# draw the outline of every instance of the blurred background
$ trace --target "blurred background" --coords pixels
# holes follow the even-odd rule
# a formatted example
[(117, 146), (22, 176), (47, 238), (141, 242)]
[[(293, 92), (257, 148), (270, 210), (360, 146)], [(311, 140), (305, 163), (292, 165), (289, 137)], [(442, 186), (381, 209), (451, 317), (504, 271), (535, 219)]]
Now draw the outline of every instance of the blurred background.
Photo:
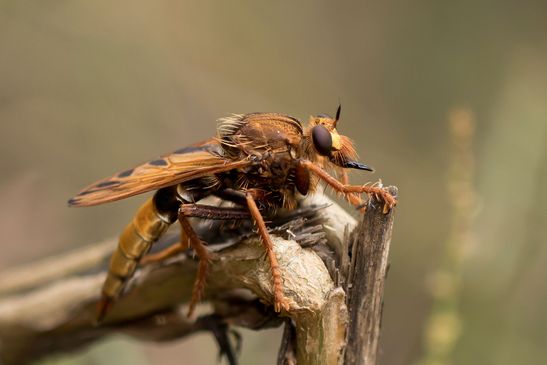
[[(0, 227), (2, 238), (1, 270), (117, 235), (143, 200), (143, 196), (89, 209), (67, 209), (66, 200), (91, 182), (164, 153), (214, 135), (216, 118), (232, 113), (276, 110), (306, 120), (310, 114), (334, 113), (340, 99), (343, 106), (339, 130), (355, 139), (362, 161), (376, 167), (375, 175), (355, 173), (352, 182), (381, 181), (399, 187), (401, 201), (397, 209), (383, 319), (380, 364), (547, 364), (547, 199), (541, 188), (547, 186), (547, 3), (543, 1), (428, 1), (360, 2), (306, 1), (299, 2), (115, 1), (96, 0), (92, 2), (0, 0)], [(109, 339), (80, 353), (44, 360), (42, 364), (144, 364), (216, 363), (216, 344), (206, 333), (184, 341), (160, 345), (141, 343), (125, 337)], [(274, 364), (281, 331), (271, 330), (245, 336), (241, 364)]]

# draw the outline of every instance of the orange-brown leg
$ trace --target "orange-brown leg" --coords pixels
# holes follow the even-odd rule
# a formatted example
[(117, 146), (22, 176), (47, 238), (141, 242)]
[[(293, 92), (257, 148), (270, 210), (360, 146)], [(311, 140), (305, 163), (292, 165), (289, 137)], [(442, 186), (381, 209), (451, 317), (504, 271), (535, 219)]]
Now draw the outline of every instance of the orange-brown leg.
[(322, 168), (307, 160), (301, 160), (300, 164), (307, 168), (316, 175), (337, 191), (343, 193), (347, 196), (351, 193), (364, 193), (370, 195), (376, 195), (384, 201), (384, 212), (386, 213), (397, 204), (397, 200), (386, 190), (380, 187), (367, 185), (360, 186), (344, 184), (331, 176), (325, 171)]
[(180, 206), (178, 220), (181, 225), (182, 231), (187, 238), (187, 240), (194, 250), (199, 259), (199, 263), (198, 270), (192, 291), (192, 295), (188, 311), (188, 316), (191, 316), (197, 304), (200, 300), (205, 286), (208, 266), (212, 258), (212, 255), (202, 241), (198, 236), (191, 225), (188, 218), (189, 216), (212, 219), (230, 220), (245, 219), (249, 219), (249, 212), (238, 208), (208, 206), (196, 204), (184, 204)]
[[(248, 211), (240, 208), (210, 206), (199, 204), (182, 204), (179, 209), (179, 214), (183, 214), (187, 217), (195, 217), (209, 219), (224, 219), (229, 220), (248, 219), (249, 215)], [(184, 229), (181, 229), (181, 236), (179, 242), (168, 247), (163, 250), (153, 254), (149, 254), (145, 256), (140, 260), (140, 264), (145, 265), (160, 262), (183, 252), (190, 247), (190, 242), (188, 237), (185, 233)]]
[(188, 239), (185, 234), (186, 233), (181, 228), (180, 241), (156, 253), (144, 255), (140, 261), (140, 265), (146, 265), (154, 263), (161, 262), (167, 259), (183, 252), (188, 249), (190, 244)]
[(253, 196), (248, 192), (246, 195), (246, 201), (250, 212), (255, 222), (262, 240), (263, 245), (266, 251), (268, 259), (270, 264), (273, 281), (274, 301), (274, 310), (279, 313), (283, 307), (287, 311), (290, 307), (288, 302), (283, 293), (282, 284), (282, 278), (277, 259), (273, 250), (273, 243), (269, 234), (262, 216), (254, 200)]
[(182, 228), (188, 238), (191, 245), (199, 259), (199, 263), (197, 275), (193, 286), (191, 299), (187, 315), (190, 316), (192, 315), (196, 305), (200, 301), (205, 285), (208, 265), (211, 259), (211, 255), (205, 245), (197, 235), (191, 225), (188, 219), (184, 214), (180, 214), (178, 218)]
[[(350, 194), (345, 194), (346, 201), (347, 199), (350, 204), (351, 204), (356, 207), (362, 207), (364, 208), (360, 208), (360, 209), (363, 213), (365, 209), (363, 206), (363, 201), (360, 196), (356, 193), (352, 193)], [(338, 174), (340, 181), (343, 185), (348, 185), (349, 183), (349, 178), (347, 172), (343, 169), (338, 170)]]

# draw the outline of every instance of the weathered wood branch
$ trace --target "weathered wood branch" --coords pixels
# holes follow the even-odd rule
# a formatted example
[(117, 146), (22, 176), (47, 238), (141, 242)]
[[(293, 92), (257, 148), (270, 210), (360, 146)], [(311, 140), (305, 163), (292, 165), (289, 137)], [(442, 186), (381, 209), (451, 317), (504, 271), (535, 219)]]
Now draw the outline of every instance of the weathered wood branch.
[[(388, 268), (388, 259), (394, 215), (393, 209), (384, 215), (382, 202), (373, 200), (357, 229), (353, 233), (351, 240), (351, 263), (346, 288), (348, 294), (348, 305), (350, 313), (350, 320), (347, 335), (347, 344), (344, 364), (353, 365), (371, 365), (376, 364), (383, 303), (384, 286)], [(392, 196), (397, 196), (397, 188), (389, 187)]]
[[(356, 225), (355, 219), (322, 195), (305, 200), (300, 211), (288, 218), (281, 229), (272, 228), (276, 253), (283, 275), (284, 292), (290, 302), (290, 310), (277, 315), (271, 309), (272, 293), (270, 270), (261, 244), (256, 235), (240, 230), (230, 236), (227, 229), (212, 229), (209, 223), (197, 225), (198, 231), (209, 242), (219, 243), (209, 276), (204, 300), (195, 318), (187, 318), (185, 305), (190, 297), (197, 264), (190, 254), (183, 254), (160, 264), (146, 266), (139, 270), (123, 295), (100, 326), (95, 324), (95, 309), (109, 256), (116, 244), (115, 240), (104, 242), (74, 252), (0, 274), (0, 363), (7, 365), (24, 364), (46, 355), (74, 350), (111, 333), (124, 333), (145, 340), (160, 341), (183, 337), (200, 331), (211, 330), (211, 318), (217, 323), (256, 329), (283, 324), (283, 317), (288, 318), (294, 327), (293, 355), (297, 364), (342, 364), (348, 325), (348, 313), (343, 279), (350, 273), (353, 281), (352, 294), (360, 282), (359, 271), (342, 267), (349, 262), (347, 235)], [(364, 217), (370, 230), (390, 215), (379, 217), (382, 208), (371, 206)], [(365, 233), (364, 242), (353, 240), (353, 264), (362, 265), (354, 259), (360, 255), (357, 246), (375, 244), (376, 234), (368, 238)], [(368, 323), (380, 320), (380, 312), (375, 309), (368, 318)], [(372, 250), (373, 256), (387, 260), (387, 255), (376, 255), (378, 247)], [(382, 285), (373, 294), (381, 299), (383, 280)], [(280, 353), (280, 361), (289, 358)], [(383, 231), (390, 232), (390, 222)], [(374, 331), (368, 336), (377, 336), (379, 331)], [(376, 308), (376, 299), (371, 304)], [(328, 206), (324, 209), (313, 208)]]

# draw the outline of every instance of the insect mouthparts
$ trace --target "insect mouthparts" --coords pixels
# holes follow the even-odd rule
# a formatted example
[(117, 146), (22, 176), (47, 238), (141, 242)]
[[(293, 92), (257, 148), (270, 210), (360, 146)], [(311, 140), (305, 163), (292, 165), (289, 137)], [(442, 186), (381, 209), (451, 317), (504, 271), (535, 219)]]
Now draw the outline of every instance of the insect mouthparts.
[(349, 161), (345, 163), (344, 167), (347, 168), (351, 168), (360, 170), (364, 170), (373, 172), (374, 170), (373, 168), (365, 164), (360, 163), (355, 161)]

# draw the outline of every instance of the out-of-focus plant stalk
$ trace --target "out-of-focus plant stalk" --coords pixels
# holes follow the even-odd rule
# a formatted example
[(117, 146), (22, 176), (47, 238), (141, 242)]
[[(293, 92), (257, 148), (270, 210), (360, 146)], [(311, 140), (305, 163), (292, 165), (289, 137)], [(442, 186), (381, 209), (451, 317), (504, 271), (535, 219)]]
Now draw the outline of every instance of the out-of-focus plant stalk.
[(449, 166), (447, 188), (450, 199), (452, 216), (450, 233), (445, 244), (445, 251), (438, 270), (432, 277), (430, 283), (430, 288), (433, 299), (432, 311), (425, 328), (423, 342), (423, 355), (417, 364), (424, 365), (437, 365), (453, 363), (452, 359), (453, 351), (463, 329), (462, 321), (459, 311), (459, 302), (465, 254), (470, 247), (472, 240), (471, 227), (477, 201), (474, 186), (474, 157), (472, 149), (472, 144), (475, 128), (475, 122), (471, 110), (460, 108), (452, 111), (449, 116), (449, 121), (451, 145), (451, 161)]

